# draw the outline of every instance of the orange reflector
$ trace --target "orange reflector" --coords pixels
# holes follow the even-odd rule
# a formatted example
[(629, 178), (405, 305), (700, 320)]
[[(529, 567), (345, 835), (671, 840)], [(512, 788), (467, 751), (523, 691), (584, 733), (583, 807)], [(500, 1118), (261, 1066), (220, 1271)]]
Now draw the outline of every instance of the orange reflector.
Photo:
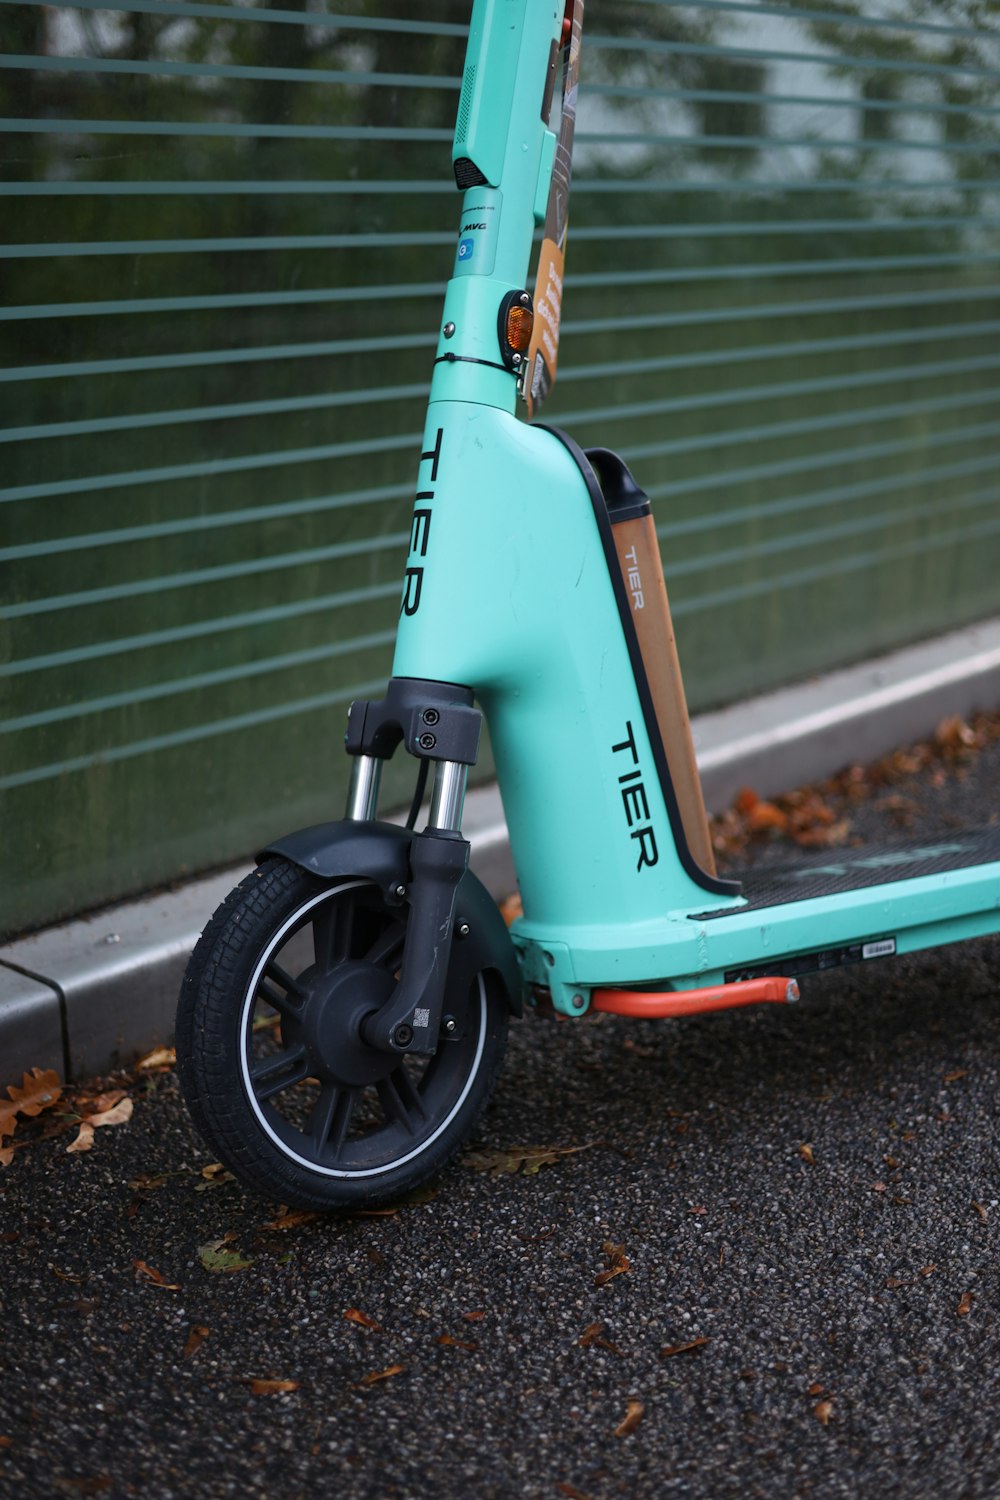
[(515, 304), (508, 311), (506, 322), (506, 342), (513, 353), (524, 354), (529, 347), (533, 325), (533, 312), (528, 308)]

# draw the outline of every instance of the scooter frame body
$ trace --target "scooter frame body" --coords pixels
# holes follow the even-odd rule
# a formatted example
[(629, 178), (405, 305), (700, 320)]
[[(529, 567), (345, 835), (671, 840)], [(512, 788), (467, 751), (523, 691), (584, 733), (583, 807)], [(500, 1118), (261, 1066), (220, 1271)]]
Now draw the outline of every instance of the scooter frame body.
[(742, 912), (746, 902), (729, 885), (702, 875), (687, 854), (634, 649), (616, 594), (615, 570), (594, 504), (594, 474), (575, 444), (514, 417), (517, 376), (498, 366), (497, 310), (505, 296), (526, 283), (532, 237), (547, 198), (554, 139), (538, 112), (552, 40), (558, 37), (564, 6), (537, 0), (476, 0), (454, 154), (485, 165), (497, 182), (465, 191), (455, 275), (448, 286), (425, 432), (393, 675), (472, 686), (487, 719), (524, 912), (512, 934), (527, 984), (550, 990), (556, 1010), (578, 1016), (596, 987), (663, 985), (679, 989), (722, 984), (727, 974), (768, 965), (778, 974), (786, 957), (871, 944), (900, 953), (995, 931), (1000, 925), (1000, 862)]

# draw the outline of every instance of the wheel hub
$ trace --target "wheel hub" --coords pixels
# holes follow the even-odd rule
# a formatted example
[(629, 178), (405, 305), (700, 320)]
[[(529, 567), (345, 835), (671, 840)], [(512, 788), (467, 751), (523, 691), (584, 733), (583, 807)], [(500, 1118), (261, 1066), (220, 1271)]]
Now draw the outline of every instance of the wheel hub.
[(396, 980), (390, 972), (361, 961), (340, 963), (333, 972), (301, 976), (306, 992), (299, 1023), (312, 1068), (322, 1080), (353, 1088), (373, 1083), (386, 1076), (397, 1066), (398, 1060), (367, 1045), (361, 1037), (361, 1024), (364, 1018), (382, 1006), (396, 988)]

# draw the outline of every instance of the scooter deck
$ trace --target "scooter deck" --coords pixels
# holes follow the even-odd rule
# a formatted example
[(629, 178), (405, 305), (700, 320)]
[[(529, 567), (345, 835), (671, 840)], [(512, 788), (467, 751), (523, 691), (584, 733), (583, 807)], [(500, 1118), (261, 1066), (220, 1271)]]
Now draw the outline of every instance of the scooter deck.
[(758, 867), (737, 873), (745, 905), (700, 913), (697, 920), (721, 920), (736, 914), (906, 881), (1000, 861), (1000, 825), (974, 831), (958, 830), (956, 834), (879, 846), (858, 846), (801, 855), (793, 863)]

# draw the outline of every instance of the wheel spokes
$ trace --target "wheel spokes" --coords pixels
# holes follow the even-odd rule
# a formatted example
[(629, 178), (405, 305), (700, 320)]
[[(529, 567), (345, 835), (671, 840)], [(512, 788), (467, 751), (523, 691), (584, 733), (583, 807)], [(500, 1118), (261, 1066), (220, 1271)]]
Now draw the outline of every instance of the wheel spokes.
[(379, 1100), (388, 1121), (401, 1125), (409, 1133), (414, 1133), (427, 1117), (423, 1102), (405, 1067), (401, 1065), (391, 1074), (377, 1083), (376, 1088)]
[(304, 1080), (310, 1073), (305, 1046), (301, 1045), (286, 1050), (257, 1065), (251, 1072), (251, 1082), (257, 1099), (263, 1102), (285, 1089)]
[(338, 1154), (346, 1139), (356, 1098), (356, 1090), (328, 1083), (322, 1090), (309, 1120), (309, 1133), (317, 1156), (321, 1157), (332, 1146), (334, 1156)]
[(357, 891), (354, 886), (345, 890), (335, 899), (324, 902), (315, 915), (312, 921), (315, 962), (322, 971), (327, 972), (336, 964), (349, 957), (353, 933)]

